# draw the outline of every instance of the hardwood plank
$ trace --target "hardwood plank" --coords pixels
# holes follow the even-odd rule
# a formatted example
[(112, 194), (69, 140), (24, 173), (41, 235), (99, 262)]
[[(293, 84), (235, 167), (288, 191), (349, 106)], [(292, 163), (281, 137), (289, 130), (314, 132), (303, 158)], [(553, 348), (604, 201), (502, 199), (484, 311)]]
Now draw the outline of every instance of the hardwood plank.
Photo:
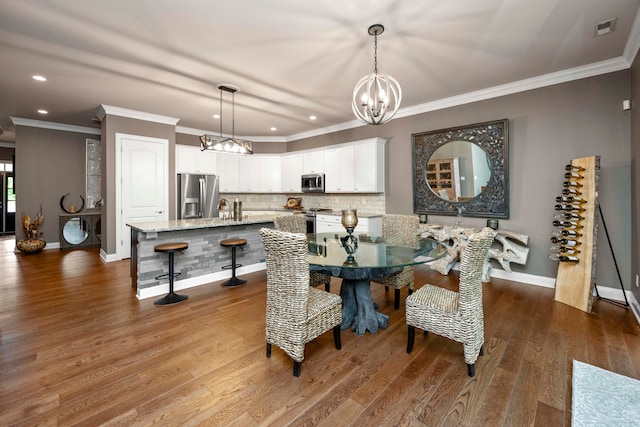
[[(407, 331), (404, 307), (393, 310), (393, 292), (386, 292), (382, 286), (372, 286), (372, 295), (380, 311), (390, 316), (389, 328), (374, 335), (357, 336), (350, 331), (342, 331), (342, 350), (335, 350), (330, 332), (307, 344), (300, 378), (292, 377), (292, 359), (275, 347), (271, 359), (265, 357), (264, 324), (266, 293), (264, 272), (247, 273), (248, 285), (231, 289), (221, 286), (222, 281), (184, 290), (190, 297), (185, 303), (169, 307), (155, 307), (152, 299), (138, 300), (130, 287), (128, 261), (103, 263), (96, 248), (73, 251), (46, 250), (31, 257), (7, 249), (6, 240), (0, 244), (0, 425), (339, 425), (536, 425), (571, 422), (571, 366), (574, 358), (636, 378), (640, 373), (640, 330), (631, 312), (598, 300), (589, 314), (554, 301), (554, 290), (496, 279), (484, 285), (485, 353), (477, 363), (475, 378), (468, 378), (461, 344), (433, 334), (417, 336), (412, 354), (406, 354)], [(457, 272), (445, 277), (423, 265), (415, 268), (416, 289), (424, 282), (457, 290)], [(332, 292), (339, 292), (339, 278), (332, 281)]]

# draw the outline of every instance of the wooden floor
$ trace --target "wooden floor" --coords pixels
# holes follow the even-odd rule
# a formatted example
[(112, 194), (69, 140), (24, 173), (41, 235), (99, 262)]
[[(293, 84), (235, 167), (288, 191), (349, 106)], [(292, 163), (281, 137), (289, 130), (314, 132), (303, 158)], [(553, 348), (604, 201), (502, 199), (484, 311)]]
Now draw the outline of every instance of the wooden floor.
[[(596, 301), (591, 315), (553, 301), (553, 290), (496, 279), (484, 287), (486, 330), (485, 352), (476, 365), (476, 377), (468, 378), (461, 345), (434, 335), (417, 335), (413, 354), (407, 355), (403, 302), (399, 311), (393, 311), (393, 292), (385, 293), (383, 286), (372, 285), (374, 299), (391, 319), (389, 328), (375, 335), (356, 336), (350, 331), (342, 331), (342, 350), (335, 350), (330, 332), (307, 345), (300, 378), (292, 377), (292, 361), (274, 346), (272, 358), (266, 359), (264, 342), (265, 272), (244, 275), (249, 284), (236, 288), (224, 288), (215, 283), (187, 290), (188, 301), (172, 307), (154, 307), (152, 299), (139, 301), (130, 286), (128, 261), (101, 263), (97, 249), (68, 251), (50, 250), (35, 255), (13, 254), (13, 241), (0, 241), (0, 425), (164, 425), (276, 425), (362, 425), (569, 426), (571, 417), (571, 368), (573, 358), (635, 378), (640, 378), (640, 331), (631, 312), (604, 301)], [(423, 266), (416, 268), (416, 285), (427, 281), (456, 289), (455, 276), (447, 278)], [(333, 279), (332, 292), (339, 292), (339, 280)]]

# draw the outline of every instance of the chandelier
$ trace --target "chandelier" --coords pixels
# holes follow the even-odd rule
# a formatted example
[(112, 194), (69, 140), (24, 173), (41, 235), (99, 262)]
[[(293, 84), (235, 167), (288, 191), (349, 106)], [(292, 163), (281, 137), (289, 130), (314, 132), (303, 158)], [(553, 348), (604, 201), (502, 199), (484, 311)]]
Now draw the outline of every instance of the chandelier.
[[(228, 153), (245, 154), (253, 154), (252, 145), (251, 141), (235, 138), (235, 93), (238, 88), (222, 85), (217, 85), (220, 92), (220, 135), (205, 134), (200, 137), (202, 151), (206, 150), (210, 150)], [(223, 92), (231, 93), (232, 99), (232, 138), (222, 137), (222, 104)]]
[(352, 109), (357, 118), (368, 124), (377, 125), (388, 122), (396, 113), (400, 105), (402, 94), (401, 88), (397, 80), (391, 76), (383, 73), (378, 73), (377, 62), (377, 35), (384, 33), (384, 26), (380, 24), (374, 24), (368, 28), (368, 33), (374, 36), (374, 72), (361, 78), (356, 85), (353, 92), (352, 103)]

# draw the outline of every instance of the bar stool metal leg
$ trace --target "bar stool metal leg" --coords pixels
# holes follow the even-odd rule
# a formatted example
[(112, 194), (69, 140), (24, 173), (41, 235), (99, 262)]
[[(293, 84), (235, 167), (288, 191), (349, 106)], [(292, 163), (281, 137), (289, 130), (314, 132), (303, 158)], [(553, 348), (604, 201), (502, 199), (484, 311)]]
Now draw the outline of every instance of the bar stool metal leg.
[(237, 247), (245, 245), (247, 243), (246, 239), (227, 239), (220, 241), (221, 245), (227, 247), (231, 247), (232, 253), (231, 252), (232, 257), (230, 265), (223, 266), (222, 269), (232, 269), (232, 277), (222, 285), (226, 286), (236, 286), (241, 285), (247, 283), (247, 281), (243, 279), (236, 277), (236, 268), (243, 265), (236, 263), (236, 253)]
[(185, 300), (188, 299), (188, 295), (178, 294), (174, 292), (174, 279), (181, 274), (179, 273), (175, 273), (174, 268), (174, 254), (176, 250), (186, 249), (189, 246), (185, 243), (178, 243), (174, 244), (170, 244), (158, 245), (154, 248), (156, 252), (167, 252), (169, 257), (169, 273), (167, 274), (156, 277), (156, 279), (160, 279), (168, 277), (169, 281), (169, 293), (164, 297), (154, 301), (154, 304), (162, 306), (176, 304)]

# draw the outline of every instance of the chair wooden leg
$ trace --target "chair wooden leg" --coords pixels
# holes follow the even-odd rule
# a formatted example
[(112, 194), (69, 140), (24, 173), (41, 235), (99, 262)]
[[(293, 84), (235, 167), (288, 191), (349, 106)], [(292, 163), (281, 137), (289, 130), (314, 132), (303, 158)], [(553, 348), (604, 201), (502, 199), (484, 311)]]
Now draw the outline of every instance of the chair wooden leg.
[(341, 348), (341, 325), (338, 325), (333, 328), (334, 341), (336, 349), (340, 350)]
[(394, 296), (394, 309), (397, 310), (399, 309), (400, 305), (400, 291), (399, 289), (395, 289)]
[(266, 357), (269, 358), (271, 357), (271, 345), (272, 344), (268, 343), (266, 345)]
[(468, 373), (469, 377), (474, 377), (475, 373), (475, 364), (467, 364), (468, 368)]
[(330, 282), (326, 282), (328, 283), (325, 283), (325, 290), (326, 292), (330, 292)]
[(407, 349), (407, 353), (411, 353), (413, 348), (415, 337), (415, 327), (410, 325), (408, 327), (408, 334)]
[(296, 377), (298, 377), (300, 376), (301, 362), (294, 361), (293, 375)]

